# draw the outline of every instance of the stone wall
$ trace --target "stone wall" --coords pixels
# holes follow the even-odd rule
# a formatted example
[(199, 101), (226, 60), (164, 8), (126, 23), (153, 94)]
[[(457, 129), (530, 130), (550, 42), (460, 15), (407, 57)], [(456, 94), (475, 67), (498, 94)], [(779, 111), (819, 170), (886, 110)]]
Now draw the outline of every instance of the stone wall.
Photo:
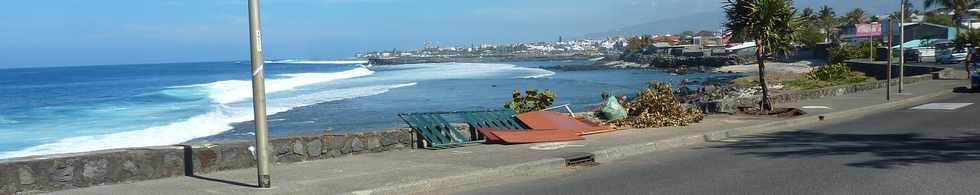
[[(230, 141), (198, 144), (119, 149), (80, 153), (51, 155), (0, 160), (0, 194), (30, 193), (52, 191), (108, 184), (123, 183), (178, 176), (187, 176), (218, 171), (255, 167), (255, 158), (252, 151), (254, 141)], [(410, 129), (394, 129), (376, 132), (341, 134), (327, 133), (315, 136), (302, 136), (272, 139), (269, 146), (270, 161), (277, 164), (324, 159), (356, 154), (412, 148), (416, 142)]]
[[(883, 64), (876, 63), (872, 63), (857, 61), (848, 61), (847, 63), (849, 67), (854, 70), (864, 73), (868, 76), (874, 77), (876, 79), (880, 80), (884, 80), (887, 76), (887, 66)], [(936, 72), (943, 70), (943, 68), (939, 68), (919, 66), (907, 65), (906, 64), (904, 73), (906, 77), (910, 76), (930, 74)], [(899, 77), (900, 72), (899, 67), (896, 61), (895, 65), (892, 65), (892, 77), (895, 78)]]

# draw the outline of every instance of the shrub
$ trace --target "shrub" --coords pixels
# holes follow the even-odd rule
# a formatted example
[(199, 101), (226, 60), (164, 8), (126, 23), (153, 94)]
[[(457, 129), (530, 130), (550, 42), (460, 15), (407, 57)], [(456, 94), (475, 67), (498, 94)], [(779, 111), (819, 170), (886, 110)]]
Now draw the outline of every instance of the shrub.
[(850, 70), (850, 67), (843, 63), (838, 63), (836, 64), (824, 65), (805, 74), (805, 78), (785, 81), (784, 84), (796, 88), (805, 90), (845, 84), (859, 83), (865, 81), (869, 78), (862, 73)]
[(807, 73), (806, 76), (807, 79), (825, 81), (836, 81), (845, 79), (851, 76), (851, 70), (849, 66), (843, 63), (835, 63), (837, 64), (825, 65), (820, 67)]
[(527, 89), (526, 94), (522, 94), (519, 90), (515, 90), (512, 95), (513, 98), (512, 101), (505, 103), (504, 107), (508, 108), (520, 113), (542, 110), (547, 108), (552, 105), (555, 99), (555, 93), (549, 90), (547, 90), (540, 92), (534, 89)]
[(652, 81), (649, 87), (639, 92), (636, 97), (626, 104), (628, 117), (624, 119), (611, 122), (619, 126), (637, 128), (645, 128), (675, 126), (683, 126), (701, 121), (704, 117), (704, 113), (700, 110), (693, 107), (688, 108), (682, 105), (675, 97), (672, 91), (672, 86), (668, 83), (660, 83)]

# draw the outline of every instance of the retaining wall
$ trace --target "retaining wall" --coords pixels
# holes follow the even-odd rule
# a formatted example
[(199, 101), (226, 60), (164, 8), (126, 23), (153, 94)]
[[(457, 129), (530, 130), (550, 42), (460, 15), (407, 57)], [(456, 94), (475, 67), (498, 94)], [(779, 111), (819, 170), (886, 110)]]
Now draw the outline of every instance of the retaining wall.
[[(254, 141), (230, 141), (198, 144), (118, 149), (79, 153), (38, 156), (0, 160), (0, 194), (30, 193), (52, 191), (108, 184), (132, 182), (178, 176), (187, 176), (218, 171), (255, 167), (255, 158), (252, 151)], [(322, 135), (289, 137), (270, 140), (269, 154), (270, 162), (281, 163), (288, 163), (338, 157), (347, 155), (412, 148), (415, 141), (414, 136), (409, 129), (393, 129), (376, 132), (341, 134), (326, 133)]]
[[(815, 99), (833, 96), (842, 96), (848, 94), (876, 89), (883, 88), (887, 85), (887, 80), (875, 80), (861, 83), (837, 86), (823, 88), (810, 90), (792, 91), (775, 94), (770, 96), (772, 104), (776, 105), (781, 104), (798, 102), (804, 100)], [(704, 107), (710, 112), (725, 113), (734, 113), (740, 107), (756, 107), (761, 100), (761, 96), (754, 96), (743, 98), (734, 98), (710, 103)], [(908, 84), (926, 80), (933, 80), (933, 75), (927, 75), (909, 76), (904, 79), (904, 83)], [(892, 83), (892, 85), (897, 85), (897, 80)]]

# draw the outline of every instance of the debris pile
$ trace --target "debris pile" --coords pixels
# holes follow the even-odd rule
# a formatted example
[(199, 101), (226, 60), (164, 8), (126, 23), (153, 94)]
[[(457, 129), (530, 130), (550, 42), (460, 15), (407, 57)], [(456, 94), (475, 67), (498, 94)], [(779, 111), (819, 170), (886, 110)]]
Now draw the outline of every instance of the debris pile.
[(625, 104), (628, 113), (628, 117), (623, 119), (610, 122), (620, 127), (637, 128), (648, 128), (678, 126), (685, 126), (691, 123), (695, 123), (704, 119), (704, 113), (695, 107), (689, 107), (682, 104), (675, 97), (672, 91), (672, 86), (668, 83), (660, 83), (652, 80), (649, 87), (639, 92), (635, 98)]

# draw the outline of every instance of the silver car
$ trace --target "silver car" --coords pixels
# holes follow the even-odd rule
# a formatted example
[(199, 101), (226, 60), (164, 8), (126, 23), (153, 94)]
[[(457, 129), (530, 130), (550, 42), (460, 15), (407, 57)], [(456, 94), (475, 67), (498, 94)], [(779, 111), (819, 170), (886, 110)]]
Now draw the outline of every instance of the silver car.
[(946, 64), (959, 63), (965, 61), (967, 57), (967, 53), (966, 50), (961, 48), (962, 49), (946, 49), (942, 50), (942, 52), (936, 56), (936, 61), (941, 64)]

